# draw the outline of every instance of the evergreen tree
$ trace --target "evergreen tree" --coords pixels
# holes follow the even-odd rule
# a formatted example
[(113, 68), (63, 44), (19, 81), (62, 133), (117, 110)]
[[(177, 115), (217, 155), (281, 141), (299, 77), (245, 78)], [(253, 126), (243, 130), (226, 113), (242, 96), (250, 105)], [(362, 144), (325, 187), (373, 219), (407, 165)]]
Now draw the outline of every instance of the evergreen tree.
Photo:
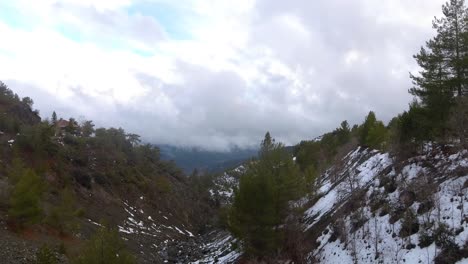
[(414, 56), (418, 64), (423, 70), (417, 75), (409, 75), (413, 81), (414, 87), (410, 89), (410, 93), (418, 97), (427, 109), (427, 114), (430, 118), (432, 134), (439, 137), (446, 135), (447, 129), (447, 120), (455, 96), (461, 97), (465, 94), (468, 88), (468, 13), (463, 0), (451, 0), (442, 7), (443, 17), (439, 19), (434, 19), (433, 24), (433, 28), (437, 31), (437, 35), (432, 39), (426, 42), (426, 47), (422, 47), (419, 53)]
[(84, 121), (81, 126), (81, 133), (83, 137), (90, 137), (95, 131), (94, 126), (95, 126), (92, 121)]
[(52, 123), (54, 126), (57, 122), (57, 115), (55, 111), (53, 111), (52, 118)]
[(46, 221), (53, 226), (59, 229), (59, 231), (63, 233), (68, 232), (72, 232), (76, 231), (79, 227), (77, 220), (77, 214), (78, 210), (76, 209), (75, 200), (73, 193), (69, 188), (64, 188), (60, 193), (59, 200), (59, 204), (53, 207)]
[(351, 131), (348, 122), (345, 120), (344, 120), (336, 131), (338, 135), (338, 143), (341, 145), (345, 144), (350, 141), (351, 135)]
[(366, 145), (372, 148), (382, 150), (385, 148), (386, 138), (387, 134), (387, 130), (385, 126), (381, 121), (377, 121), (374, 125), (374, 126), (370, 128), (369, 132), (366, 139)]
[(135, 257), (127, 250), (123, 241), (119, 236), (119, 234), (117, 230), (106, 227), (99, 228), (96, 233), (86, 244), (82, 252), (76, 260), (71, 263), (82, 264), (131, 264), (136, 263)]
[(10, 216), (17, 220), (21, 224), (32, 224), (36, 223), (40, 221), (42, 216), (42, 209), (40, 204), (42, 195), (44, 188), (44, 184), (41, 179), (34, 171), (30, 169), (26, 169), (21, 176), (19, 180), (14, 187), (13, 193), (10, 198), (10, 208), (9, 212)]
[(234, 201), (229, 220), (230, 227), (234, 234), (244, 242), (245, 249), (248, 254), (255, 256), (264, 256), (270, 254), (281, 247), (283, 236), (282, 226), (289, 211), (288, 202), (301, 197), (303, 191), (304, 179), (299, 169), (293, 161), (291, 156), (281, 143), (275, 143), (268, 132), (261, 144), (261, 149), (259, 152), (259, 160), (252, 162), (245, 173), (240, 180), (239, 187), (235, 192)]
[(369, 132), (375, 125), (377, 121), (375, 114), (373, 111), (370, 111), (368, 115), (366, 117), (364, 122), (360, 128), (359, 135), (359, 141), (360, 145), (364, 146), (368, 146), (367, 141)]

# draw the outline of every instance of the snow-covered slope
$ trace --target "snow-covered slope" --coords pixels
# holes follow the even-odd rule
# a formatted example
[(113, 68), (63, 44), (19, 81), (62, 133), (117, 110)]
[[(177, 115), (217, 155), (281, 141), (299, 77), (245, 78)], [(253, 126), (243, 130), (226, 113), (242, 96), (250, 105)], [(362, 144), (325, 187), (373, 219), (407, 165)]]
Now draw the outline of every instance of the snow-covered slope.
[[(319, 199), (312, 203), (305, 213), (304, 228), (310, 237), (317, 240), (316, 248), (312, 250), (309, 256), (309, 262), (332, 263), (431, 263), (449, 259), (448, 254), (458, 260), (466, 257), (466, 244), (468, 240), (468, 215), (465, 211), (468, 205), (468, 151), (443, 150), (429, 145), (426, 149), (425, 154), (403, 162), (396, 162), (387, 154), (360, 148), (348, 154), (343, 160), (325, 173), (319, 180)], [(456, 245), (450, 244), (452, 240)]]

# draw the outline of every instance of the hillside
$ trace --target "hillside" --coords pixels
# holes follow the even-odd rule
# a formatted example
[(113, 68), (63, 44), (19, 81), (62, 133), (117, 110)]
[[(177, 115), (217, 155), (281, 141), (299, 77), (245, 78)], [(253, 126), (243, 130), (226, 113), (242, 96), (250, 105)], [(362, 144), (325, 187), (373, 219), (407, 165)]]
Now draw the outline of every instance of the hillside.
[[(463, 260), (468, 260), (468, 214), (465, 210), (468, 205), (468, 151), (428, 144), (422, 154), (403, 161), (396, 161), (390, 154), (358, 147), (347, 154), (317, 179), (315, 195), (298, 200), (296, 205), (304, 208), (302, 223), (303, 235), (296, 238), (302, 242), (301, 250), (307, 257), (307, 263), (454, 263)], [(215, 189), (211, 191), (213, 198), (229, 202), (232, 195), (232, 187), (236, 187), (242, 167), (219, 176)], [(228, 249), (218, 256), (240, 256), (234, 251)], [(211, 257), (199, 263), (216, 263)], [(230, 242), (225, 242), (224, 247), (232, 243), (232, 238), (224, 238)], [(212, 244), (213, 249), (224, 248), (217, 244)], [(232, 258), (225, 263), (235, 263)]]
[[(1, 82), (0, 107), (2, 114), (0, 121), (0, 234), (0, 257), (3, 263), (31, 263), (39, 249), (45, 245), (54, 251), (60, 247), (60, 257), (64, 263), (74, 262), (85, 248), (88, 240), (108, 228), (116, 231), (119, 239), (136, 258), (138, 263), (161, 263), (175, 257), (170, 242), (195, 240), (210, 220), (209, 214), (213, 206), (200, 195), (195, 187), (201, 183), (187, 177), (173, 163), (160, 160), (159, 148), (140, 144), (139, 137), (116, 128), (94, 128), (92, 121), (77, 122), (72, 118), (66, 120), (60, 119), (54, 113), (53, 120), (40, 118), (37, 111), (33, 111), (31, 98), (20, 99)], [(117, 254), (125, 248), (116, 249)]]
[(247, 160), (256, 156), (258, 150), (254, 149), (241, 149), (235, 148), (225, 152), (219, 151), (211, 151), (194, 148), (183, 148), (166, 145), (159, 145), (161, 152), (161, 159), (166, 160), (173, 160), (185, 173), (189, 175), (196, 169), (200, 172), (217, 173), (222, 172), (230, 168), (235, 167), (243, 163)]

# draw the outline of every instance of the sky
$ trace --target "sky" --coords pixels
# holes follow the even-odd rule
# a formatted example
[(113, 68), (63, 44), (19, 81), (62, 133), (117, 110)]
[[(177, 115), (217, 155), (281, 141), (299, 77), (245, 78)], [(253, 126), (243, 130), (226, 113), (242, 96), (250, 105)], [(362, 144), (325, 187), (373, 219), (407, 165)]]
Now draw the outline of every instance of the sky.
[(0, 5), (0, 80), (21, 96), (30, 96), (44, 119), (54, 111), (62, 118), (74, 117), (80, 120), (93, 120), (97, 126), (124, 128), (128, 132), (140, 134), (145, 142), (204, 148), (210, 150), (228, 150), (234, 146), (247, 147), (257, 146), (267, 130), (274, 138), (287, 144), (295, 144), (304, 139), (311, 139), (335, 128), (345, 119), (351, 124), (361, 123), (370, 110), (375, 111), (378, 118), (386, 122), (407, 108), (412, 99), (408, 92), (411, 87), (409, 72), (418, 72), (413, 56), (434, 33), (431, 26), (432, 18), (441, 14), (442, 0), (288, 0), (88, 0), (1, 0)]

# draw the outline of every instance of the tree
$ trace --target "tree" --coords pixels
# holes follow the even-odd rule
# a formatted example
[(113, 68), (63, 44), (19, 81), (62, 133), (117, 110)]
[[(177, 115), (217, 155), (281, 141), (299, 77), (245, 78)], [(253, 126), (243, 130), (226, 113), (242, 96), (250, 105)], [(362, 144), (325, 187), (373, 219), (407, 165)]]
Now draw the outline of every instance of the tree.
[(449, 121), (449, 125), (455, 136), (459, 138), (460, 142), (463, 147), (468, 148), (468, 144), (467, 140), (468, 136), (468, 97), (464, 96), (464, 97), (456, 99), (456, 103), (451, 112), (450, 120)]
[(32, 109), (34, 102), (30, 97), (24, 97), (22, 100), (22, 101), (25, 105), (29, 107), (29, 109)]
[(90, 137), (95, 131), (93, 121), (88, 120), (90, 121), (84, 121), (81, 125), (81, 133), (83, 137)]
[(351, 131), (348, 122), (345, 120), (341, 122), (340, 128), (339, 128), (336, 130), (338, 138), (338, 143), (341, 145), (345, 144), (350, 141), (351, 135)]
[(52, 123), (54, 126), (57, 122), (57, 115), (55, 111), (53, 111), (52, 116)]
[(77, 129), (79, 128), (78, 125), (77, 121), (73, 118), (70, 118), (68, 122), (68, 124), (65, 128), (65, 131), (70, 134), (75, 136), (78, 135), (79, 130)]
[(381, 121), (377, 121), (374, 125), (375, 126), (371, 127), (368, 133), (366, 140), (366, 145), (367, 145), (372, 148), (376, 149), (383, 150), (385, 146), (387, 133), (387, 130), (385, 126)]
[(100, 227), (95, 234), (86, 244), (83, 250), (76, 260), (71, 263), (80, 264), (131, 264), (136, 263), (135, 257), (127, 250), (123, 241), (119, 236), (119, 234), (117, 230), (107, 227)]
[(42, 216), (42, 209), (40, 204), (43, 191), (44, 191), (44, 184), (39, 176), (31, 169), (26, 169), (19, 180), (15, 185), (10, 200), (10, 208), (9, 212), (10, 216), (17, 220), (21, 225), (26, 224), (33, 224), (39, 222)]
[(437, 35), (432, 39), (426, 42), (426, 47), (422, 47), (419, 53), (413, 56), (422, 70), (416, 75), (410, 74), (414, 87), (410, 89), (410, 93), (414, 95), (420, 99), (423, 107), (427, 108), (427, 113), (430, 118), (432, 133), (439, 137), (444, 137), (447, 132), (447, 122), (453, 102), (454, 96), (462, 97), (468, 89), (468, 12), (464, 5), (464, 0), (451, 0), (442, 7), (443, 17), (439, 19), (435, 18), (433, 22), (433, 28), (437, 31)]
[(62, 233), (68, 232), (72, 232), (76, 231), (79, 227), (79, 223), (77, 221), (77, 214), (78, 210), (76, 209), (75, 200), (73, 193), (69, 188), (65, 188), (60, 192), (59, 201), (58, 205), (54, 206), (51, 210), (49, 215), (47, 219), (47, 222), (57, 228)]
[(375, 113), (372, 111), (370, 111), (368, 115), (366, 117), (364, 122), (360, 128), (359, 139), (359, 141), (360, 145), (364, 146), (368, 146), (367, 143), (368, 136), (369, 132), (375, 125), (377, 121), (376, 118)]
[(266, 133), (265, 138), (262, 142), (258, 160), (252, 162), (249, 166), (246, 172), (240, 179), (239, 187), (235, 191), (234, 200), (228, 222), (231, 230), (234, 234), (243, 241), (247, 254), (254, 256), (265, 256), (271, 254), (281, 247), (284, 233), (282, 227), (289, 212), (289, 201), (300, 198), (303, 192), (304, 178), (297, 165), (293, 162), (292, 157), (287, 151), (281, 143), (276, 143), (269, 133)]

